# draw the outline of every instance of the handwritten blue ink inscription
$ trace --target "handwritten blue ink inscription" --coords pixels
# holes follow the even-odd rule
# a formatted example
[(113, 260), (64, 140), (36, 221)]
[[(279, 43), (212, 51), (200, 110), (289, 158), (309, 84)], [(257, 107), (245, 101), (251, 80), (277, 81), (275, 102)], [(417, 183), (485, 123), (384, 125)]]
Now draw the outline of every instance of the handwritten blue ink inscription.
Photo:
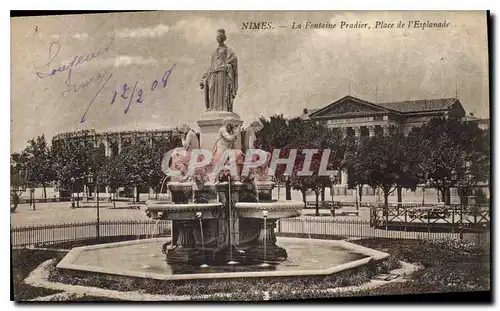
[[(122, 85), (120, 90), (114, 92), (110, 104), (112, 105), (118, 101), (126, 101), (126, 106), (124, 110), (124, 114), (127, 114), (130, 108), (132, 101), (140, 105), (142, 105), (144, 101), (144, 89), (141, 87), (138, 88), (139, 81), (135, 81), (134, 85), (128, 85), (126, 82)], [(166, 89), (168, 82), (168, 80), (172, 72), (176, 65), (175, 63), (172, 67), (165, 72), (161, 79), (161, 85)], [(150, 88), (150, 92), (155, 91), (159, 83), (158, 79), (151, 82)]]
[[(102, 69), (93, 74), (87, 76), (79, 72), (79, 65), (89, 62), (97, 58), (101, 57), (108, 52), (114, 43), (114, 37), (110, 39), (109, 43), (97, 50), (70, 57), (71, 61), (68, 61), (61, 64), (57, 59), (61, 50), (61, 44), (58, 42), (51, 42), (48, 51), (48, 60), (40, 66), (33, 65), (36, 69), (36, 75), (39, 79), (52, 78), (57, 80), (56, 76), (63, 76), (64, 82), (64, 88), (60, 95), (65, 96), (72, 93), (77, 94), (82, 90), (91, 87), (96, 87), (96, 92), (91, 99), (83, 115), (80, 120), (80, 123), (85, 122), (87, 114), (99, 95), (100, 95), (113, 77), (113, 73), (105, 69)], [(150, 93), (161, 87), (166, 88), (168, 83), (169, 78), (176, 65), (175, 63), (171, 68), (165, 71), (161, 79), (155, 79), (150, 84), (145, 86), (136, 81), (133, 84), (123, 83), (119, 89), (114, 91), (111, 101), (111, 105), (118, 101), (126, 103), (124, 114), (127, 114), (133, 101), (139, 105), (143, 104), (148, 93)]]
[(107, 46), (97, 51), (81, 55), (74, 56), (72, 61), (62, 66), (55, 66), (57, 68), (53, 68), (54, 66), (51, 66), (54, 61), (59, 54), (61, 47), (60, 42), (52, 42), (49, 47), (48, 61), (43, 65), (36, 68), (48, 68), (45, 72), (40, 71), (36, 72), (37, 77), (42, 79), (48, 77), (52, 77), (58, 74), (75, 68), (79, 65), (92, 60), (108, 52), (114, 42), (114, 36), (110, 42)]

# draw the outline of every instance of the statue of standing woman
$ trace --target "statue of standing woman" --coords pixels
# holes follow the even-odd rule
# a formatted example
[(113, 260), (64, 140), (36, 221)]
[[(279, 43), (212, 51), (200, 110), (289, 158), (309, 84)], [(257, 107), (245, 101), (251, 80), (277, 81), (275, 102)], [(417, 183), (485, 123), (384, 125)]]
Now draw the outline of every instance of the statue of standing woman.
[(226, 37), (224, 29), (219, 29), (217, 32), (217, 37), (218, 46), (212, 55), (209, 68), (203, 76), (200, 85), (201, 89), (204, 89), (205, 101), (205, 106), (208, 111), (225, 111), (232, 112), (234, 99), (236, 96), (238, 88), (238, 72), (236, 55), (224, 44)]

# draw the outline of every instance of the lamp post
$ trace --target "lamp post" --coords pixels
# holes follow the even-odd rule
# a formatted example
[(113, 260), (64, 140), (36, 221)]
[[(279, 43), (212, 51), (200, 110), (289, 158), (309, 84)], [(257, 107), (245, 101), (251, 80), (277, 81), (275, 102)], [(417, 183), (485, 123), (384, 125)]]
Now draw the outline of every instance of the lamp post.
[(33, 210), (36, 210), (35, 205), (35, 200), (36, 202), (35, 197), (35, 189), (33, 188), (31, 188), (32, 199), (33, 205)]
[(338, 176), (336, 175), (332, 175), (330, 176), (331, 186), (331, 204), (332, 202), (331, 210), (332, 216), (335, 216), (334, 196), (333, 192), (334, 192), (333, 188), (335, 183), (338, 181)]
[(96, 193), (96, 235), (98, 239), (100, 236), (100, 214), (99, 201), (98, 190), (97, 175), (95, 178), (95, 184), (94, 182), (94, 178), (93, 174), (89, 174), (87, 177), (87, 184), (90, 185), (94, 185)]
[[(77, 194), (76, 203), (76, 207), (79, 208), (79, 188), (77, 188)], [(72, 179), (79, 180), (80, 180), (80, 178), (74, 178)]]
[(356, 183), (355, 188), (355, 198), (356, 210), (359, 210), (359, 204), (358, 200), (359, 194), (359, 187)]
[(70, 179), (72, 184), (71, 199), (71, 203), (73, 209), (75, 206), (74, 194), (74, 190), (75, 178), (74, 177), (70, 177), (72, 178)]
[(288, 173), (286, 172), (283, 174), (285, 186), (285, 200), (291, 200), (290, 183), (290, 177)]
[(31, 189), (33, 188), (30, 188), (29, 191), (29, 197), (30, 195), (29, 200), (30, 207), (32, 206), (33, 202), (33, 195)]
[(99, 190), (99, 185), (97, 175), (96, 178), (95, 182), (96, 200), (96, 204), (97, 216), (96, 214), (97, 220), (97, 236), (100, 237), (100, 209)]
[(451, 202), (450, 203), (451, 197), (451, 187), (452, 185), (456, 185), (458, 179), (457, 172), (453, 170), (451, 172), (451, 178), (452, 179), (448, 180), (446, 194), (444, 203), (449, 205)]
[(422, 190), (422, 206), (424, 206), (425, 202), (425, 194), (426, 188), (431, 187), (433, 183), (433, 178), (429, 178), (424, 184)]

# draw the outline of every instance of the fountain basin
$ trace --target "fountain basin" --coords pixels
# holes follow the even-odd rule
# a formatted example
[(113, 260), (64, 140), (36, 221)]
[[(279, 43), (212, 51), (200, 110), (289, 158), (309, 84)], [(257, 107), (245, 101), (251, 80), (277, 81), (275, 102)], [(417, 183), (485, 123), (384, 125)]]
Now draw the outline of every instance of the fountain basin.
[(188, 181), (189, 182), (169, 182), (168, 181), (167, 186), (170, 191), (192, 191), (194, 186), (195, 187), (196, 187), (196, 183)]
[[(221, 182), (217, 183), (211, 182), (207, 182), (204, 184), (204, 188), (208, 190), (214, 191), (220, 191), (218, 192), (227, 191), (229, 188), (229, 183), (227, 182)], [(233, 181), (231, 184), (231, 190), (232, 192), (236, 192), (241, 191), (244, 186), (243, 182), (237, 181)]]
[(254, 183), (256, 190), (260, 192), (269, 191), (270, 191), (274, 188), (275, 184), (276, 183), (270, 180), (255, 180)]
[(371, 260), (380, 261), (388, 258), (389, 254), (341, 240), (324, 240), (278, 237), (278, 244), (288, 249), (289, 259), (285, 262), (277, 264), (271, 264), (269, 268), (263, 269), (257, 265), (250, 265), (212, 266), (208, 268), (199, 268), (199, 265), (175, 267), (165, 261), (160, 249), (162, 244), (170, 240), (166, 238), (161, 238), (94, 245), (74, 248), (60, 261), (57, 267), (63, 273), (82, 275), (96, 275), (102, 277), (113, 276), (129, 277), (143, 279), (170, 280), (184, 280), (234, 278), (272, 277), (295, 276), (299, 277), (329, 275), (367, 265)]
[(158, 214), (162, 213), (161, 219), (176, 220), (197, 220), (196, 213), (201, 211), (203, 214), (203, 219), (217, 219), (221, 210), (223, 205), (219, 202), (207, 203), (194, 203), (178, 204), (168, 201), (158, 201), (150, 200), (146, 202), (146, 213), (151, 214), (153, 218), (158, 217)]
[(285, 200), (277, 200), (279, 201), (265, 202), (240, 202), (236, 203), (234, 209), (238, 216), (242, 218), (258, 218), (263, 219), (264, 217), (262, 213), (263, 211), (267, 211), (268, 213), (266, 217), (268, 219), (278, 219), (283, 218), (296, 217), (301, 215), (301, 211), (305, 204), (301, 201)]

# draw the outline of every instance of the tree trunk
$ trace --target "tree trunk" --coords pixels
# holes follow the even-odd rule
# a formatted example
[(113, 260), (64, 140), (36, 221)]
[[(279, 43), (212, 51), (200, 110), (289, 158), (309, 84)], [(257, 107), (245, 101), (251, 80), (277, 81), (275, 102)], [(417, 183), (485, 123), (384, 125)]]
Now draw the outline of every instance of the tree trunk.
[(401, 186), (397, 186), (396, 191), (397, 189), (397, 194), (398, 210), (401, 206), (402, 200), (402, 188)]
[(383, 189), (384, 195), (384, 212), (383, 214), (385, 218), (385, 225), (386, 231), (388, 228), (388, 217), (389, 213), (388, 208), (388, 204), (389, 190), (391, 189), (384, 190), (386, 189)]
[(321, 201), (324, 202), (325, 200), (325, 187), (323, 186), (321, 190)]
[(291, 187), (290, 182), (288, 179), (285, 184), (286, 194), (286, 200), (291, 200)]
[(360, 203), (362, 200), (362, 195), (363, 185), (359, 185), (358, 187), (359, 201)]
[(43, 198), (47, 198), (46, 185), (44, 184), (42, 184), (43, 188)]
[[(35, 192), (35, 191), (33, 191), (33, 209), (35, 212), (36, 208), (36, 202), (35, 197), (36, 199)], [(33, 190), (36, 190), (34, 188), (33, 188)]]
[(316, 216), (320, 216), (319, 211), (319, 199), (320, 191), (315, 191), (316, 202), (315, 203), (315, 210), (316, 208), (315, 214)]
[(303, 201), (306, 207), (307, 202), (306, 201), (306, 190), (301, 190)]
[(460, 200), (460, 204), (463, 205), (467, 204), (466, 199), (469, 194), (466, 188), (458, 188), (457, 192)]
[(441, 191), (441, 201), (446, 204), (447, 204), (447, 199), (446, 201), (447, 195), (447, 188), (443, 187)]
[(12, 200), (12, 204), (10, 210), (11, 213), (14, 213), (16, 210), (19, 204), (19, 195), (15, 192), (14, 192)]
[(136, 191), (136, 202), (138, 203), (140, 200), (139, 186), (137, 186), (135, 187)]

